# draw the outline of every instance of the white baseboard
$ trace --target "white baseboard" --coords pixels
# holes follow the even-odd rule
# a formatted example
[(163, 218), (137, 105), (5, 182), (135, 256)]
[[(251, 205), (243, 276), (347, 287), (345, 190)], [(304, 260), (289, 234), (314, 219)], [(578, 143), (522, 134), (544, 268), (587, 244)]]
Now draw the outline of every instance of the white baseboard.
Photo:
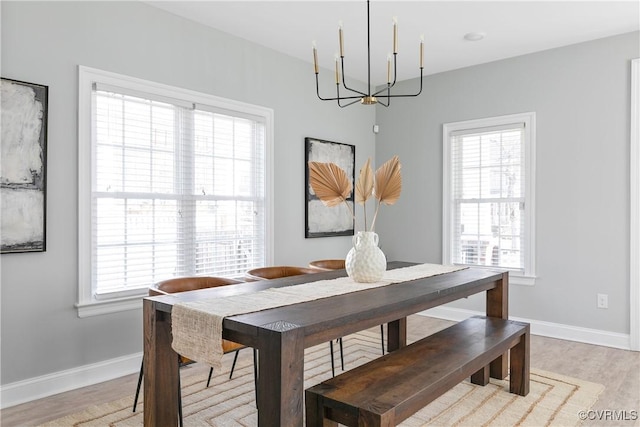
[(0, 409), (24, 403), (56, 394), (114, 379), (139, 371), (142, 358), (142, 352), (105, 361), (58, 372), (8, 384), (0, 387)]
[[(513, 320), (529, 323), (532, 334), (548, 337), (616, 348), (630, 350), (630, 335), (600, 330), (542, 321), (508, 316)], [(484, 313), (470, 310), (440, 306), (419, 313), (422, 315), (455, 321), (460, 321), (475, 315), (484, 315)]]
[[(60, 393), (110, 380), (139, 371), (142, 352), (97, 363), (13, 383), (0, 387), (0, 408), (5, 408)], [(514, 320), (530, 323), (532, 334), (555, 338), (630, 350), (630, 335), (529, 319), (509, 317)], [(474, 315), (481, 315), (485, 313), (462, 309), (445, 307), (437, 307), (420, 313), (422, 315), (456, 321), (460, 321)]]

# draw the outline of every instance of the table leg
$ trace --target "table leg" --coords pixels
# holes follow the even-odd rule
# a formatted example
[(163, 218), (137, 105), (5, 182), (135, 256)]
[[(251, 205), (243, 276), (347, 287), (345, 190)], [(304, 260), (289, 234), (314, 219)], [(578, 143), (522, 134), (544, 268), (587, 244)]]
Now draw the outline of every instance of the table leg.
[(258, 427), (301, 427), (303, 423), (304, 367), (304, 337), (301, 330), (292, 325), (281, 322), (270, 325), (264, 325), (258, 332), (259, 371), (258, 388)]
[[(504, 319), (508, 319), (508, 299), (509, 277), (508, 272), (502, 273), (502, 279), (497, 282), (496, 287), (486, 292), (486, 314), (490, 317), (496, 317)], [(492, 378), (503, 379), (508, 375), (508, 354), (507, 352), (490, 363), (490, 374)]]
[(144, 371), (144, 426), (175, 426), (178, 421), (178, 370), (177, 355), (171, 347), (172, 338), (171, 331), (171, 317), (170, 313), (158, 311), (153, 301), (143, 300), (144, 357), (143, 361)]
[(407, 345), (406, 339), (407, 337), (407, 321), (406, 317), (387, 323), (387, 333), (388, 343), (387, 347), (389, 353), (396, 350)]

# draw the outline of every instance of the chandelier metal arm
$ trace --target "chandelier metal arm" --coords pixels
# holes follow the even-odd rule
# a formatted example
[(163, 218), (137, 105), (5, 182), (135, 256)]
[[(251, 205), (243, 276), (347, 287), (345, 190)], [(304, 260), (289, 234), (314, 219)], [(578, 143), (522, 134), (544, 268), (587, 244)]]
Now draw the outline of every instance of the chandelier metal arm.
[[(377, 98), (383, 98), (406, 97), (416, 97), (420, 95), (423, 89), (423, 70), (421, 67), (420, 85), (419, 90), (417, 93), (413, 94), (390, 94), (390, 88), (394, 85), (390, 84), (389, 83), (387, 88), (384, 88), (374, 94)], [(378, 95), (383, 92), (386, 91), (389, 93), (386, 95)]]
[(369, 94), (351, 88), (346, 85), (344, 67), (344, 56), (341, 56), (342, 79), (342, 83), (344, 88), (352, 92), (360, 94), (362, 96), (366, 96)]
[[(336, 85), (337, 103), (339, 107), (344, 108), (349, 106), (358, 102), (363, 98), (359, 96), (341, 97), (339, 92), (340, 88), (340, 85), (337, 81)], [(341, 104), (341, 101), (343, 101), (346, 99), (354, 99), (354, 100), (346, 104)]]
[[(379, 97), (381, 93), (385, 92), (386, 91), (388, 92), (391, 87), (392, 89), (393, 85), (394, 84), (387, 83), (387, 87), (385, 87), (382, 89), (374, 93), (372, 96)], [(385, 97), (385, 95), (382, 95), (382, 97)]]
[[(377, 103), (385, 107), (389, 107), (390, 103), (390, 98), (389, 98), (391, 86), (393, 86), (389, 83), (387, 83), (387, 89), (386, 87), (387, 92), (387, 96), (383, 96), (377, 97)], [(387, 102), (385, 103), (379, 98), (387, 98)], [(384, 91), (384, 89), (376, 93), (376, 95)]]
[[(336, 57), (335, 69), (336, 97), (331, 97), (325, 98), (320, 95), (319, 86), (319, 69), (317, 55), (317, 50), (314, 42), (313, 47), (314, 69), (316, 76), (316, 92), (319, 99), (326, 101), (337, 101), (338, 106), (342, 108), (352, 105), (359, 102), (364, 105), (372, 105), (379, 104), (385, 107), (389, 107), (391, 98), (402, 97), (416, 97), (422, 93), (423, 87), (424, 55), (424, 38), (421, 37), (419, 56), (420, 80), (420, 84), (419, 91), (414, 94), (391, 94), (391, 90), (395, 85), (397, 81), (397, 23), (394, 17), (393, 34), (393, 81), (391, 78), (391, 60), (390, 55), (387, 60), (387, 86), (372, 94), (371, 78), (370, 7), (370, 0), (367, 0), (367, 92), (360, 91), (347, 86), (344, 68), (344, 58), (343, 35), (342, 24), (340, 24), (339, 30), (340, 66), (342, 73), (341, 78), (339, 75), (339, 67)], [(348, 91), (358, 95), (344, 96), (340, 96), (340, 84)], [(342, 103), (346, 101), (350, 101), (344, 104)], [(382, 99), (386, 99), (385, 103)]]
[(394, 53), (394, 75), (393, 82), (390, 82), (390, 78), (389, 77), (389, 82), (387, 84), (388, 87), (384, 88), (377, 92), (372, 95), (374, 97), (385, 91), (387, 91), (395, 86), (397, 77), (397, 62), (396, 64), (397, 53)]
[[(339, 85), (337, 85), (338, 97), (333, 97), (325, 98), (320, 95), (319, 88), (319, 81), (318, 74), (316, 74), (316, 89), (317, 95), (320, 100), (327, 101), (336, 101), (344, 100), (353, 99), (357, 100), (354, 103), (359, 101), (362, 97), (363, 96), (354, 96), (340, 97), (339, 94)], [(352, 104), (347, 104), (350, 105)]]
[(361, 97), (344, 105), (339, 102), (344, 100), (347, 98), (338, 98), (337, 101), (338, 106), (342, 108), (344, 108), (356, 103), (360, 102)]
[(392, 87), (396, 84), (397, 74), (397, 52), (395, 52), (393, 53), (394, 63), (394, 77), (393, 82), (392, 82), (390, 87)]

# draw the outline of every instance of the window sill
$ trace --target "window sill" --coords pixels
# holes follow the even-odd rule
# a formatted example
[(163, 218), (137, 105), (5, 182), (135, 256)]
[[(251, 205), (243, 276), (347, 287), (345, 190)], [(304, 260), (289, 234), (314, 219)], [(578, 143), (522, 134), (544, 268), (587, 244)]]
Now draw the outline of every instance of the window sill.
[(527, 286), (534, 286), (535, 284), (536, 277), (534, 276), (529, 276), (517, 275), (510, 273), (509, 278), (509, 283), (511, 284)]
[(78, 311), (78, 317), (82, 318), (133, 310), (142, 309), (142, 298), (148, 294), (146, 293), (133, 296), (108, 300), (106, 301), (91, 301), (75, 304)]
[[(506, 269), (501, 269), (497, 268), (501, 271), (505, 271), (509, 273), (509, 284), (512, 285), (530, 286), (534, 286), (537, 276), (533, 275), (524, 275), (522, 271), (518, 271)], [(497, 267), (482, 266), (476, 265), (459, 264), (455, 264), (455, 265), (492, 270), (496, 270)]]
[(518, 271), (512, 271), (507, 269), (505, 270), (501, 270), (509, 273), (509, 285), (531, 286), (535, 285), (536, 276), (525, 275)]

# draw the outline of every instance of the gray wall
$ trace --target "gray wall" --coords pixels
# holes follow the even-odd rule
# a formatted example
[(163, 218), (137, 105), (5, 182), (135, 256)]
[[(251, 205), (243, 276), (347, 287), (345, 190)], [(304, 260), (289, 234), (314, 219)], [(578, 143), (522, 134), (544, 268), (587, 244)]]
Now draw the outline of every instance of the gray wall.
[[(388, 258), (438, 263), (442, 261), (442, 127), (443, 123), (532, 111), (537, 113), (536, 192), (537, 281), (534, 286), (510, 286), (510, 315), (519, 317), (620, 333), (629, 333), (629, 257), (630, 59), (640, 56), (639, 36), (636, 32), (429, 76), (425, 80), (424, 94), (417, 98), (400, 102), (390, 109), (378, 108), (376, 119), (381, 129), (376, 142), (377, 158), (381, 161), (397, 153), (403, 162), (403, 193), (399, 203), (383, 211), (376, 227)], [(477, 310), (484, 308), (480, 297), (452, 306)], [(609, 294), (609, 309), (596, 309), (596, 293)], [(408, 92), (418, 84), (414, 81), (402, 83)]]
[[(275, 144), (274, 149), (275, 263), (305, 265), (314, 258), (344, 256), (352, 243), (349, 237), (304, 239), (304, 137), (308, 136), (356, 145), (357, 164), (374, 155), (374, 136), (371, 130), (375, 115), (375, 109), (357, 108), (343, 110), (315, 99), (314, 76), (311, 65), (177, 17), (139, 2), (3, 2), (1, 6), (2, 77), (49, 85), (47, 251), (43, 253), (2, 255), (1, 287), (2, 385), (142, 351), (141, 310), (79, 319), (76, 312), (78, 271), (77, 218), (77, 98), (78, 94), (77, 65), (83, 65), (273, 108), (275, 115)], [(327, 83), (331, 85), (332, 72), (325, 73)]]

